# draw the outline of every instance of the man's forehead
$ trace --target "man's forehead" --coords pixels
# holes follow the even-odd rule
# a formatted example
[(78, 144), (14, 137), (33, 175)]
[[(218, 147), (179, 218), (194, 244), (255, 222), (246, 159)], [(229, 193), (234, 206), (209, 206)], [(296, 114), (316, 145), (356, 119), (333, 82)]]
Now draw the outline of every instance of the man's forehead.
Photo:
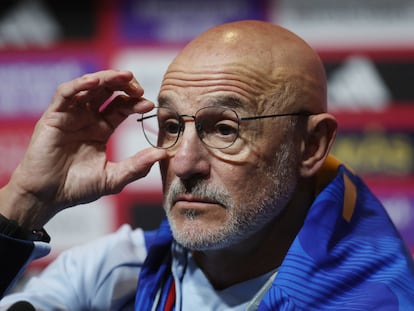
[(178, 103), (179, 102), (199, 106), (218, 105), (234, 108), (248, 110), (255, 109), (260, 98), (264, 97), (270, 88), (265, 76), (253, 68), (232, 63), (221, 66), (207, 66), (203, 68), (197, 67), (182, 67), (176, 66), (169, 69), (164, 77), (159, 94), (159, 103), (166, 104)]

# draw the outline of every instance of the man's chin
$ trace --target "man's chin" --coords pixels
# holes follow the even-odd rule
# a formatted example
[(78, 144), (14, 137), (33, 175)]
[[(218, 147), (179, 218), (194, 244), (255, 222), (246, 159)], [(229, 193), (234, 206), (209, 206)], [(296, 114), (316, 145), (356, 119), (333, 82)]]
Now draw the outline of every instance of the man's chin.
[(238, 239), (235, 237), (240, 236), (229, 230), (225, 225), (219, 226), (215, 226), (207, 225), (199, 220), (187, 220), (184, 225), (177, 225), (174, 221), (170, 222), (172, 233), (175, 241), (185, 248), (194, 251), (198, 251), (219, 250), (230, 246), (237, 243)]
[(203, 222), (202, 220), (196, 218), (194, 219), (186, 219), (186, 220), (177, 222), (177, 221), (169, 219), (172, 232), (174, 238), (179, 244), (188, 249), (196, 251), (199, 251), (222, 248), (225, 243), (226, 239), (225, 235), (221, 227), (212, 226)]

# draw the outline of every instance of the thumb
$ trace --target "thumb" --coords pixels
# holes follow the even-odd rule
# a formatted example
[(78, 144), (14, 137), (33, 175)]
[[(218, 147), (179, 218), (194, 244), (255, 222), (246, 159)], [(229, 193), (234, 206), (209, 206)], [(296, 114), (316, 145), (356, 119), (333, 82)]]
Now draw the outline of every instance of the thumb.
[(107, 169), (106, 194), (117, 193), (121, 191), (126, 185), (138, 179), (145, 177), (149, 172), (152, 166), (157, 162), (167, 157), (167, 153), (165, 150), (153, 148), (152, 147), (143, 150), (132, 156), (120, 162), (107, 162)]

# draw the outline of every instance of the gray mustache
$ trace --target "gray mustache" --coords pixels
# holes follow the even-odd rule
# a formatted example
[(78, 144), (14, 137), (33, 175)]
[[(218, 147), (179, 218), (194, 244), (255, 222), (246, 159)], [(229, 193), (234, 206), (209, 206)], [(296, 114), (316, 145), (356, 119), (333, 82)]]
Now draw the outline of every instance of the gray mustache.
[(166, 202), (167, 206), (171, 206), (172, 202), (179, 196), (185, 194), (192, 195), (196, 197), (217, 203), (226, 207), (230, 207), (234, 205), (230, 195), (227, 190), (222, 187), (212, 186), (207, 184), (203, 182), (196, 183), (190, 188), (185, 186), (182, 181), (177, 179), (172, 182), (168, 191), (166, 198)]

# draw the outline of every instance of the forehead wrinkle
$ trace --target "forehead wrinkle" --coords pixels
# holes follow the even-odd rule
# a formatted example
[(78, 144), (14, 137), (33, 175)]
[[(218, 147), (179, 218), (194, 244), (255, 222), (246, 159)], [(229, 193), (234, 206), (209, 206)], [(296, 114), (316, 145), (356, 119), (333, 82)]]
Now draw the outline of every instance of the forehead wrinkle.
[(205, 66), (198, 66), (198, 68), (192, 68), (190, 69), (184, 66), (173, 65), (165, 74), (161, 89), (168, 85), (201, 87), (226, 86), (235, 86), (252, 95), (256, 96), (261, 93), (265, 92), (266, 88), (270, 86), (267, 78), (268, 75), (258, 71), (257, 69), (247, 65), (234, 63), (236, 64), (217, 64)]
[[(241, 98), (247, 98), (249, 103), (255, 104), (258, 112), (275, 111), (280, 112), (285, 110), (298, 109), (311, 109), (311, 107), (306, 107), (316, 101), (321, 101), (320, 94), (325, 93), (322, 89), (323, 85), (307, 72), (288, 65), (273, 64), (273, 68), (269, 67), (263, 72), (257, 68), (252, 68), (247, 65), (235, 63), (230, 64), (226, 64), (206, 65), (207, 66), (200, 65), (195, 68), (187, 69), (188, 66), (175, 64), (171, 66), (165, 75), (160, 91), (176, 90), (177, 87), (188, 88), (206, 88), (206, 93), (221, 92), (234, 92), (241, 95)], [(222, 68), (218, 70), (212, 67)]]

